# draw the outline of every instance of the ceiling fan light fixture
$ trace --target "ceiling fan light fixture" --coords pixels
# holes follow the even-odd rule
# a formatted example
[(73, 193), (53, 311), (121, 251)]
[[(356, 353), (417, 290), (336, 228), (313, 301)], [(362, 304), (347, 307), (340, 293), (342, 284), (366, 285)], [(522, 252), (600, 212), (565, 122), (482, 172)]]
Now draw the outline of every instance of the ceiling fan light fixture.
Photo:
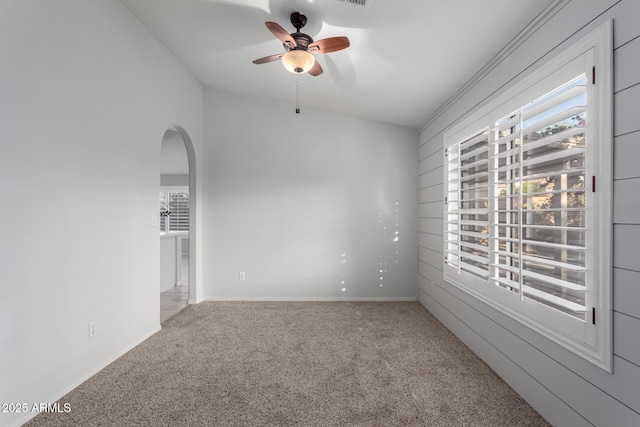
[(282, 58), (282, 62), (285, 68), (292, 73), (299, 74), (308, 72), (313, 66), (315, 62), (315, 59), (313, 55), (307, 51), (298, 49), (294, 49), (286, 53)]

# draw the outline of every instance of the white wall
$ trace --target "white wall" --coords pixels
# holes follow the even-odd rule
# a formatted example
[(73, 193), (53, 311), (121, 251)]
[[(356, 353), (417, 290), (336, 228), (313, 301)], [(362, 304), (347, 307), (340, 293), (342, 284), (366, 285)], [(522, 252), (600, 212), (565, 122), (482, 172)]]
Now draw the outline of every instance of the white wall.
[(189, 174), (162, 174), (160, 178), (160, 185), (163, 187), (189, 187)]
[(160, 164), (160, 173), (163, 175), (167, 175), (188, 176), (189, 172), (189, 167), (187, 154), (185, 144), (179, 133), (173, 130), (167, 130), (163, 137), (162, 144)]
[[(494, 67), (488, 75), (469, 87), (466, 93), (430, 120), (419, 136), (418, 196), (419, 216), (419, 299), (430, 311), (479, 355), (537, 410), (555, 426), (595, 425), (600, 426), (636, 426), (640, 425), (640, 295), (640, 211), (637, 204), (640, 194), (640, 170), (637, 165), (640, 154), (640, 122), (636, 119), (640, 106), (640, 28), (636, 25), (640, 17), (640, 2), (633, 0), (608, 0), (588, 1), (573, 0), (564, 2), (564, 6), (540, 28), (524, 40), (521, 45)], [(500, 88), (507, 87), (540, 63), (541, 59), (554, 55), (608, 19), (614, 19), (615, 102), (614, 267), (614, 375), (609, 374), (561, 348), (443, 281), (442, 268), (442, 150), (443, 132), (457, 120), (491, 98)]]
[[(293, 97), (291, 103), (280, 103), (241, 96), (214, 90), (205, 90), (204, 199), (207, 221), (204, 237), (206, 263), (204, 297), (210, 299), (375, 299), (416, 298), (417, 263), (416, 218), (416, 130), (303, 107), (301, 115), (296, 115)], [(238, 281), (238, 271), (246, 271), (246, 280)]]
[[(12, 208), (0, 210), (3, 243), (0, 248), (0, 402), (52, 402), (159, 328), (159, 249), (158, 226), (151, 226), (151, 215), (158, 215), (160, 145), (166, 128), (179, 124), (191, 135), (198, 157), (202, 150), (202, 89), (199, 83), (160, 45), (119, 1), (60, 0), (53, 2), (34, 0), (0, 0), (0, 130), (0, 192), (5, 200), (12, 200)], [(36, 414), (1, 414), (0, 425), (17, 424)], [(97, 337), (88, 340), (89, 322), (97, 322)]]

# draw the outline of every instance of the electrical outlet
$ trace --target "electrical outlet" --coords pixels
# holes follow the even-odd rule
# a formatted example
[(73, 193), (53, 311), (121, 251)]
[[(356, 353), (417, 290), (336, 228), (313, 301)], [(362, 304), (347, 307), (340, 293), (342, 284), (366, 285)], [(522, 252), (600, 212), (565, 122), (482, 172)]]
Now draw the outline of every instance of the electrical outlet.
[(93, 322), (89, 324), (89, 337), (90, 339), (96, 336), (97, 332), (97, 324), (94, 322)]
[(245, 273), (244, 271), (240, 271), (239, 274), (239, 280), (245, 280)]

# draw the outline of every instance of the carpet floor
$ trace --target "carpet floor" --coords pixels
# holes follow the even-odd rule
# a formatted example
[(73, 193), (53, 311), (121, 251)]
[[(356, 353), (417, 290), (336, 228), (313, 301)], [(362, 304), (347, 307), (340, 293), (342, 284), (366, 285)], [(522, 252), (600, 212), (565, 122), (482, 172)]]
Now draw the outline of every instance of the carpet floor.
[(29, 422), (27, 426), (492, 426), (549, 426), (546, 422), (484, 363), (418, 303), (404, 302), (204, 302), (187, 308), (164, 323), (162, 329), (62, 398), (59, 403), (72, 405), (69, 413), (42, 413)]

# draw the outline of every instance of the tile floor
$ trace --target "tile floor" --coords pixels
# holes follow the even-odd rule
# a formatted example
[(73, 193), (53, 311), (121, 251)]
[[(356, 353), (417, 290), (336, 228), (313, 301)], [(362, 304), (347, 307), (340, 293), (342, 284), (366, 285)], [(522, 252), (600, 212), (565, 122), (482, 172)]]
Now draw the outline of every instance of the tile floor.
[(160, 323), (162, 323), (185, 308), (187, 307), (189, 294), (188, 289), (188, 283), (184, 283), (173, 287), (168, 290), (161, 293)]
[(185, 308), (188, 304), (189, 295), (188, 286), (188, 276), (189, 262), (188, 253), (182, 256), (182, 280), (178, 285), (160, 293), (161, 300), (160, 315), (160, 323), (162, 323)]

